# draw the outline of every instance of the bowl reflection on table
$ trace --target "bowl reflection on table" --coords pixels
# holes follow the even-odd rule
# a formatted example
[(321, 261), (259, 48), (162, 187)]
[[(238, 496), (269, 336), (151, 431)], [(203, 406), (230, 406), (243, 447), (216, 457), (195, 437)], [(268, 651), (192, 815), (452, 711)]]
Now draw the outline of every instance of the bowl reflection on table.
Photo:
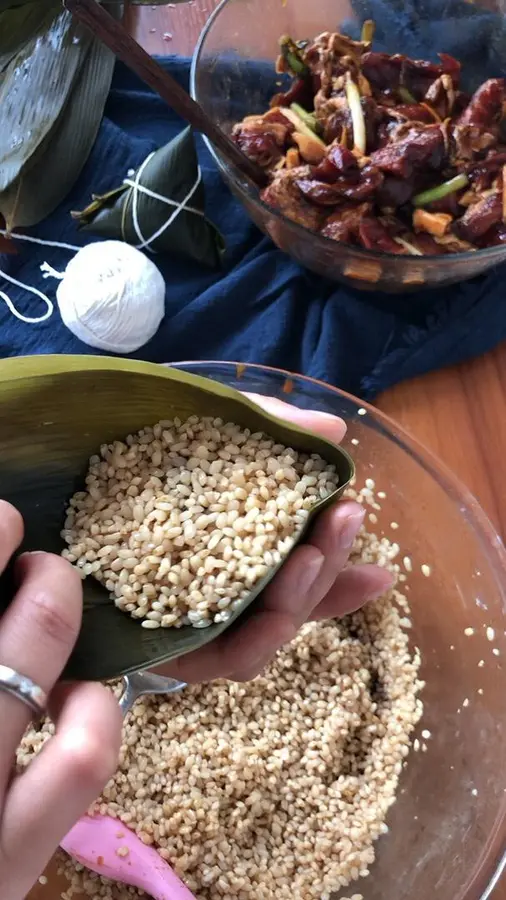
[[(310, 38), (322, 32), (339, 28), (355, 37), (359, 35), (361, 23), (371, 17), (371, 5), (365, 0), (355, 0), (352, 8), (347, 0), (243, 0), (223, 0), (206, 25), (194, 54), (191, 78), (191, 93), (227, 133), (246, 115), (265, 112), (269, 98), (280, 90), (280, 77), (274, 69), (280, 35), (289, 34), (296, 40)], [(223, 177), (257, 226), (281, 249), (314, 272), (365, 290), (403, 292), (428, 287), (439, 287), (471, 278), (506, 260), (506, 245), (481, 250), (442, 256), (398, 256), (352, 247), (315, 234), (291, 221), (262, 202), (256, 189), (206, 141)], [(466, 28), (472, 32), (474, 19), (481, 11), (491, 16), (497, 11), (498, 21), (503, 19), (504, 0), (481, 0), (471, 3), (454, 1), (446, 14), (444, 4), (438, 7), (440, 17), (449, 27), (438, 30), (431, 25), (435, 3), (417, 4), (416, 41), (412, 48), (406, 48), (405, 29), (390, 29), (380, 48), (390, 53), (410, 53), (422, 58), (437, 59), (437, 52), (455, 52), (455, 33)], [(506, 40), (496, 41), (494, 60), (488, 64), (494, 71), (477, 71), (476, 53), (468, 39), (463, 38), (458, 57), (462, 64), (465, 83), (467, 61), (467, 88), (473, 88), (490, 76), (501, 76), (506, 67)]]
[[(344, 445), (356, 461), (358, 483), (373, 477), (377, 490), (386, 494), (375, 530), (400, 544), (400, 557), (411, 556), (413, 569), (408, 585), (413, 625), (412, 642), (421, 649), (424, 715), (416, 734), (427, 751), (410, 752), (397, 799), (386, 820), (390, 831), (376, 843), (377, 858), (368, 877), (345, 889), (338, 897), (361, 894), (365, 900), (485, 900), (504, 867), (506, 840), (506, 679), (506, 556), (498, 537), (471, 494), (434, 458), (387, 417), (341, 391), (311, 379), (260, 366), (218, 362), (182, 362), (176, 367), (209, 378), (240, 390), (275, 397), (302, 408), (315, 409), (343, 417), (349, 426)], [(28, 900), (57, 900), (57, 879), (52, 868), (46, 887), (37, 886)], [(430, 565), (432, 575), (425, 577), (421, 565)]]

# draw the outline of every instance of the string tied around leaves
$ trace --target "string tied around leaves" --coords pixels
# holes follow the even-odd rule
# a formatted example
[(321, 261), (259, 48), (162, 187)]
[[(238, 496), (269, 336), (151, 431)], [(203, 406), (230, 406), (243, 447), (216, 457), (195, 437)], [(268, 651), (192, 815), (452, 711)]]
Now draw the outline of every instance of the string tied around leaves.
[[(141, 183), (143, 173), (155, 155), (153, 152), (145, 160), (136, 173), (132, 171), (128, 173), (129, 177), (124, 180), (123, 184), (132, 188), (133, 193), (132, 206), (132, 219), (135, 232), (140, 243), (136, 245), (138, 250), (149, 249), (156, 252), (153, 247), (155, 243), (173, 223), (179, 214), (184, 210), (191, 214), (199, 216), (205, 219), (205, 215), (203, 211), (188, 205), (191, 199), (197, 190), (202, 180), (202, 173), (199, 164), (197, 168), (197, 178), (181, 202), (177, 202), (152, 190)], [(139, 221), (139, 198), (141, 194), (173, 208), (173, 211), (165, 223), (153, 232), (150, 238), (144, 238)]]

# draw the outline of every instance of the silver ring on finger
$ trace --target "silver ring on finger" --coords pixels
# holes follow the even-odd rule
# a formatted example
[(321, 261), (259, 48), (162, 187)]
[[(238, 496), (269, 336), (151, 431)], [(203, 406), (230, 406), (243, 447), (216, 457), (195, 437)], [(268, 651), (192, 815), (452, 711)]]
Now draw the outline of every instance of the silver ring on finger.
[(29, 678), (10, 667), (0, 664), (0, 692), (7, 693), (21, 701), (38, 717), (44, 716), (47, 705), (47, 695), (43, 689)]

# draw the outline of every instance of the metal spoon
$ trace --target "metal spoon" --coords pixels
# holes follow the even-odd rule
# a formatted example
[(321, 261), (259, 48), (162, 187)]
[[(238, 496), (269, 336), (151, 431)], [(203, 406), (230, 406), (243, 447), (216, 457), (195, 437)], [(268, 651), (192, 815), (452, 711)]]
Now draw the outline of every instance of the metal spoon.
[(179, 691), (186, 687), (187, 684), (168, 677), (161, 676), (148, 671), (141, 671), (123, 677), (124, 690), (119, 701), (120, 708), (124, 718), (136, 701), (141, 697), (146, 695), (163, 694), (171, 694)]

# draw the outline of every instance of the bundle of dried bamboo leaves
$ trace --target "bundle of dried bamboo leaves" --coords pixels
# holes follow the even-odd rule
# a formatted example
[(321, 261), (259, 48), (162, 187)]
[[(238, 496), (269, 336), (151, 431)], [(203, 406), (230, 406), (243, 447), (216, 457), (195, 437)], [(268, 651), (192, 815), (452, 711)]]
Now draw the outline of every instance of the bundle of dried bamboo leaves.
[[(0, 105), (2, 126), (0, 130), (0, 215), (8, 231), (37, 224), (54, 210), (74, 185), (91, 151), (98, 132), (111, 82), (115, 60), (113, 54), (72, 17), (59, 0), (0, 0)], [(107, 9), (119, 18), (125, 5), (118, 0), (107, 0)]]

